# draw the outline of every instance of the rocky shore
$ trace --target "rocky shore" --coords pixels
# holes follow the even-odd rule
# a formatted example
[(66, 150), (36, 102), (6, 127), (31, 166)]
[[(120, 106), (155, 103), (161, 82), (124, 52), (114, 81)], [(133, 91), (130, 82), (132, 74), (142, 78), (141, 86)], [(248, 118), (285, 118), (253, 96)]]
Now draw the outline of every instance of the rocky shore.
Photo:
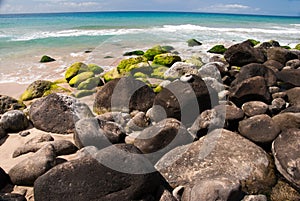
[[(184, 59), (173, 47), (157, 45), (145, 51), (139, 50), (124, 53), (123, 58), (112, 70), (104, 71), (99, 65), (76, 62), (67, 69), (64, 77), (55, 81), (38, 80), (29, 85), (19, 99), (0, 94), (0, 200), (19, 201), (27, 200), (32, 201), (140, 200), (147, 201), (208, 201), (212, 200), (248, 201), (252, 200), (265, 201), (300, 200), (300, 56), (299, 45), (294, 48), (280, 46), (278, 41), (261, 42), (250, 39), (229, 47), (218, 45), (208, 50), (212, 58), (205, 64), (200, 57), (192, 56)], [(203, 45), (199, 41), (192, 39), (187, 42), (188, 47)], [(56, 59), (44, 56), (40, 62), (52, 62)]]

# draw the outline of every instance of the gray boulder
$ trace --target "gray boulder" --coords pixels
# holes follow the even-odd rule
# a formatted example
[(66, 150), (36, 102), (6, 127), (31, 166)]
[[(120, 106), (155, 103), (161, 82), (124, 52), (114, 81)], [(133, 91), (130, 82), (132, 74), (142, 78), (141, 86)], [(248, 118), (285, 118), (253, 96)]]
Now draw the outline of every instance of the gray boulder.
[(31, 106), (29, 110), (29, 115), (30, 119), (35, 127), (41, 130), (54, 133), (65, 134), (74, 132), (75, 128), (75, 123), (81, 119), (90, 117), (94, 116), (87, 105), (83, 103), (72, 97), (60, 94), (55, 94), (55, 93), (40, 99), (34, 102)]
[(18, 132), (26, 129), (29, 125), (29, 121), (23, 112), (19, 110), (12, 110), (3, 114), (0, 120), (0, 125), (5, 131), (10, 132)]
[(259, 101), (249, 101), (251, 102), (247, 102), (242, 105), (242, 107), (241, 107), (245, 114), (250, 117), (257, 115), (264, 114), (266, 113), (268, 109), (268, 105), (266, 103)]
[(213, 177), (217, 175), (223, 177), (230, 178), (231, 181), (241, 181), (242, 191), (251, 194), (255, 194), (261, 192), (268, 192), (275, 183), (276, 180), (272, 163), (267, 153), (253, 143), (239, 135), (227, 130), (217, 129), (192, 144), (179, 147), (174, 149), (162, 157), (155, 166), (173, 188), (180, 186), (186, 186), (191, 183)]
[(300, 149), (299, 145), (300, 141), (300, 129), (291, 129), (289, 130), (283, 131), (273, 143), (272, 146), (272, 152), (274, 156), (276, 166), (278, 171), (290, 182), (298, 189), (300, 189), (300, 154), (299, 156)]
[(197, 74), (198, 67), (192, 64), (184, 62), (176, 62), (164, 73), (164, 77), (169, 78), (177, 78), (183, 76), (181, 75), (190, 74)]

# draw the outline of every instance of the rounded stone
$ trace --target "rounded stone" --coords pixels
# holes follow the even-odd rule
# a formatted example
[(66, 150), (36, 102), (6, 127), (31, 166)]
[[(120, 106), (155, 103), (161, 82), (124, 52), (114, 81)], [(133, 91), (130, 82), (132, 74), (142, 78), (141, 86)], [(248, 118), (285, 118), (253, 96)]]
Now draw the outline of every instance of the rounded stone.
[(268, 105), (266, 103), (259, 101), (249, 101), (251, 102), (247, 102), (242, 105), (242, 107), (241, 107), (245, 114), (250, 117), (257, 115), (264, 114), (266, 113), (268, 109)]

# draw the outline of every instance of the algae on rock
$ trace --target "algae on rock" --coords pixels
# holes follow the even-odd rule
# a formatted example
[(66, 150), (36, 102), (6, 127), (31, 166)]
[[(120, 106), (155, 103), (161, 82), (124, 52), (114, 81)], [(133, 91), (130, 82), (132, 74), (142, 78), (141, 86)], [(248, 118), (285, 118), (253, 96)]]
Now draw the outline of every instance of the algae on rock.
[(65, 78), (68, 82), (69, 81), (74, 77), (80, 73), (83, 72), (90, 71), (87, 65), (81, 62), (77, 62), (73, 64), (66, 70), (65, 74)]
[(80, 73), (75, 76), (69, 81), (69, 85), (73, 87), (73, 86), (77, 87), (79, 84), (88, 79), (94, 77), (94, 73), (92, 72), (83, 72), (81, 73)]

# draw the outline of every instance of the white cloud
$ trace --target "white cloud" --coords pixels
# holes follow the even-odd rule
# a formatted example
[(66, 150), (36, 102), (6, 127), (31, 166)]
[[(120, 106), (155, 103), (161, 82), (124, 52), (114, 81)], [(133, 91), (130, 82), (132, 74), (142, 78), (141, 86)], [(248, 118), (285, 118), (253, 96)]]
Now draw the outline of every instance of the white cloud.
[(59, 3), (61, 6), (74, 7), (72, 8), (77, 7), (88, 7), (99, 6), (100, 4), (96, 2), (61, 2)]
[(261, 9), (257, 8), (253, 8), (249, 6), (240, 4), (215, 4), (210, 6), (202, 8), (199, 8), (198, 11), (207, 12), (211, 12), (228, 13), (251, 13), (254, 11), (258, 11)]
[(222, 4), (217, 6), (222, 7), (224, 7), (226, 9), (249, 9), (250, 7), (245, 5), (237, 4), (232, 4), (222, 5)]

